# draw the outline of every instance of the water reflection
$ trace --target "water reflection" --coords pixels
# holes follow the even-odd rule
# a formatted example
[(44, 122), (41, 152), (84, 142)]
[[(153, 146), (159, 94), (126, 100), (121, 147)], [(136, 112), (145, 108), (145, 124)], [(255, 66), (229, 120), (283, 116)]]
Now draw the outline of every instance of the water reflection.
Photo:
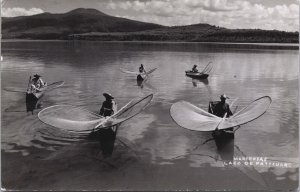
[(43, 94), (40, 98), (36, 98), (33, 94), (26, 94), (26, 110), (27, 112), (31, 112), (31, 114), (34, 114), (34, 110), (36, 109), (40, 109), (42, 108), (42, 104)]
[(208, 85), (209, 84), (209, 80), (207, 79), (192, 79), (192, 83), (194, 87), (197, 87), (198, 85), (198, 83), (203, 83), (204, 85)]
[[(174, 174), (167, 172), (181, 168), (182, 182), (187, 178), (195, 178), (190, 181), (198, 187), (199, 180), (207, 180), (209, 186), (220, 186), (219, 180), (212, 177), (213, 171), (223, 180), (227, 172), (220, 168), (220, 161), (216, 161), (216, 156), (220, 155), (220, 159), (231, 159), (233, 142), (228, 147), (225, 154), (217, 148), (215, 141), (201, 145), (205, 140), (211, 138), (211, 133), (193, 132), (181, 128), (174, 123), (169, 114), (171, 104), (183, 99), (202, 108), (207, 108), (208, 102), (216, 99), (220, 94), (225, 93), (232, 98), (239, 98), (237, 104), (240, 110), (251, 101), (263, 95), (270, 95), (273, 100), (271, 107), (263, 117), (243, 126), (235, 134), (234, 144), (240, 148), (247, 156), (277, 156), (298, 157), (298, 73), (299, 69), (298, 60), (298, 51), (289, 49), (264, 49), (260, 46), (229, 45), (186, 43), (160, 43), (92, 42), (84, 41), (69, 43), (59, 42), (19, 42), (3, 43), (2, 82), (2, 86), (26, 87), (26, 78), (34, 72), (42, 74), (50, 83), (62, 79), (69, 85), (59, 90), (54, 90), (47, 94), (52, 100), (44, 99), (43, 107), (59, 104), (81, 105), (92, 111), (98, 111), (100, 93), (109, 92), (118, 96), (118, 103), (123, 104), (136, 96), (154, 92), (155, 96), (149, 108), (138, 116), (123, 124), (118, 131), (118, 138), (110, 130), (100, 135), (107, 135), (108, 141), (98, 139), (91, 145), (85, 145), (87, 136), (81, 138), (51, 127), (41, 123), (35, 115), (24, 115), (24, 101), (10, 94), (2, 92), (2, 108), (8, 108), (15, 104), (21, 105), (23, 113), (2, 112), (2, 146), (3, 156), (7, 157), (6, 153), (13, 152), (19, 152), (28, 157), (28, 161), (35, 162), (34, 155), (37, 149), (48, 154), (48, 150), (56, 152), (61, 151), (61, 159), (81, 159), (77, 156), (84, 154), (93, 146), (97, 152), (101, 151), (103, 156), (112, 155), (113, 161), (122, 165), (128, 160), (120, 157), (127, 155), (128, 159), (132, 159), (134, 153), (128, 153), (120, 143), (117, 138), (126, 139), (133, 146), (133, 150), (142, 160), (143, 164), (140, 175), (152, 175), (145, 179), (151, 187), (158, 184), (153, 179), (153, 174), (160, 178), (176, 179)], [(138, 63), (144, 63), (150, 68), (158, 68), (149, 82), (143, 83), (143, 90), (135, 79), (120, 72), (120, 68), (136, 69)], [(199, 63), (199, 68), (204, 68), (209, 61), (214, 61), (214, 70), (207, 80), (201, 81), (185, 77), (184, 71), (195, 63)], [(75, 143), (84, 145), (80, 151), (77, 145), (69, 148), (70, 157), (61, 148)], [(85, 168), (86, 158), (76, 165), (82, 172)], [(285, 178), (280, 185), (291, 184), (288, 175), (281, 174)], [(203, 155), (188, 155), (197, 145), (201, 146), (195, 152)], [(164, 171), (152, 172), (152, 166), (158, 168), (171, 168)], [(199, 177), (199, 173), (203, 168), (210, 173)], [(273, 172), (267, 171), (263, 176), (273, 178)], [(245, 186), (251, 186), (251, 182), (242, 179)], [(114, 180), (118, 183), (119, 179), (123, 181), (123, 175)], [(134, 170), (125, 172), (130, 177)], [(218, 169), (212, 169), (218, 163)], [(132, 184), (134, 179), (127, 183)], [(178, 156), (183, 158), (173, 159)], [(57, 173), (57, 168), (52, 170)], [(234, 150), (235, 155), (239, 152)]]
[(118, 127), (119, 126), (113, 126), (115, 127), (111, 127), (100, 129), (96, 131), (91, 132), (88, 137), (88, 138), (93, 140), (97, 140), (100, 142), (103, 158), (111, 157), (113, 152), (116, 138)]

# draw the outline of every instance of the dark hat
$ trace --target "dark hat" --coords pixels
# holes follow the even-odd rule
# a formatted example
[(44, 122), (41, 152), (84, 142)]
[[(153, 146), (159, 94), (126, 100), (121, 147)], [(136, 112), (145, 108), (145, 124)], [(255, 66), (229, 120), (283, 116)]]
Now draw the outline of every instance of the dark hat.
[(35, 74), (34, 77), (37, 78), (41, 77), (41, 75)]
[(108, 99), (114, 99), (114, 98), (111, 94), (107, 93), (103, 93), (103, 96)]
[(220, 97), (220, 99), (229, 99), (229, 97), (228, 97), (224, 94), (223, 93)]
[(194, 66), (195, 67), (197, 67), (196, 63)]

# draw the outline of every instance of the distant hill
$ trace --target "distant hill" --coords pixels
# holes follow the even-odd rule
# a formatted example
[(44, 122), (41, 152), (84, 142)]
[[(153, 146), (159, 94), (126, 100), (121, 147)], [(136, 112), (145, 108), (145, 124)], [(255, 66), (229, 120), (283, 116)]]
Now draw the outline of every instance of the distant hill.
[(88, 33), (78, 34), (72, 35), (68, 38), (73, 39), (90, 40), (113, 41), (111, 40), (118, 41), (175, 41), (198, 42), (221, 42), (252, 43), (299, 43), (299, 32), (288, 32), (273, 30), (247, 29), (228, 29), (207, 24), (195, 24), (197, 25), (182, 26), (170, 27), (166, 27), (143, 31), (135, 32), (107, 33), (92, 32)]
[(183, 26), (168, 27), (155, 24), (136, 21), (107, 15), (95, 9), (86, 9), (80, 8), (63, 14), (56, 14), (46, 13), (30, 16), (26, 16), (10, 18), (2, 18), (2, 37), (5, 39), (68, 39), (112, 41), (177, 41), (200, 42), (225, 42), (276, 43), (299, 43), (299, 32), (288, 32), (273, 30), (247, 29), (228, 29), (207, 24), (198, 24)]
[(10, 18), (2, 17), (2, 34), (4, 39), (20, 38), (41, 39), (66, 39), (68, 35), (76, 33), (99, 32), (129, 32), (147, 30), (162, 27), (161, 25), (154, 24), (136, 21), (123, 18), (115, 17), (107, 15), (95, 9), (86, 9), (81, 8), (62, 14), (58, 14), (44, 13), (36, 15), (30, 16), (25, 16)]

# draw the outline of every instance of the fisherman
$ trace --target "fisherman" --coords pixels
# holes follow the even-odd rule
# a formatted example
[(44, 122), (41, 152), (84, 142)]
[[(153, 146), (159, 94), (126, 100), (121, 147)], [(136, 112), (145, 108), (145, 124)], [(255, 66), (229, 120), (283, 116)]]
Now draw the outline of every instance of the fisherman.
[[(98, 130), (94, 132), (94, 131), (90, 134), (90, 138), (95, 138), (100, 140), (101, 150), (102, 148), (102, 154), (104, 158), (109, 157), (111, 156), (113, 151), (115, 139), (116, 137), (118, 125), (110, 127), (102, 128)], [(114, 114), (115, 114), (117, 110), (117, 106), (112, 95), (108, 93), (104, 93), (103, 96), (104, 96), (106, 100), (102, 103), (102, 106), (99, 113), (102, 117), (108, 118)]]
[(194, 65), (192, 69), (192, 73), (193, 72), (197, 73), (198, 72), (197, 65)]
[(139, 74), (137, 76), (137, 80), (139, 86), (143, 80), (144, 80), (147, 75), (144, 67), (142, 63), (141, 66), (139, 68)]
[(227, 118), (233, 115), (233, 113), (231, 111), (228, 103), (226, 103), (226, 99), (229, 99), (229, 97), (228, 97), (224, 94), (223, 93), (220, 97), (221, 102), (220, 100), (216, 105), (215, 105), (213, 110), (213, 114), (219, 117), (224, 118), (224, 117), (226, 113), (226, 118)]
[(141, 66), (139, 68), (139, 72), (142, 73), (146, 73), (145, 69), (142, 63)]
[(31, 92), (34, 92), (41, 91), (41, 89), (47, 85), (46, 82), (43, 81), (40, 75), (36, 74), (35, 74), (33, 79), (31, 80), (30, 87)]
[[(212, 134), (216, 142), (218, 149), (222, 150), (227, 149), (230, 144), (232, 144), (234, 137), (234, 135), (233, 128), (224, 129), (220, 130), (216, 127)], [(227, 117), (225, 118), (227, 118), (233, 115), (233, 114), (228, 103), (226, 103), (226, 99), (230, 99), (224, 94), (223, 93), (220, 97), (221, 102), (220, 100), (218, 103), (214, 104), (211, 104), (210, 102), (209, 108), (209, 112), (221, 118)], [(229, 149), (231, 148), (230, 146)]]
[(105, 117), (113, 115), (116, 111), (117, 110), (117, 106), (114, 100), (114, 98), (111, 94), (107, 93), (104, 93), (103, 96), (104, 96), (106, 100), (102, 103), (102, 106), (99, 113), (101, 116)]

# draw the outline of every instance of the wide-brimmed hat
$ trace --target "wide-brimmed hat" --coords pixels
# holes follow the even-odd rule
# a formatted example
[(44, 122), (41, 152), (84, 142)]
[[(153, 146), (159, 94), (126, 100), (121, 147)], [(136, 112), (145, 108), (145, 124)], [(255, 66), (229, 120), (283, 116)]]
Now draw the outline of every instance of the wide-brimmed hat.
[(110, 99), (114, 99), (114, 98), (111, 94), (107, 93), (103, 93), (103, 96), (106, 98)]
[(220, 97), (220, 99), (229, 99), (229, 97), (224, 94), (223, 93)]
[(37, 78), (41, 77), (41, 75), (35, 74), (34, 77)]

